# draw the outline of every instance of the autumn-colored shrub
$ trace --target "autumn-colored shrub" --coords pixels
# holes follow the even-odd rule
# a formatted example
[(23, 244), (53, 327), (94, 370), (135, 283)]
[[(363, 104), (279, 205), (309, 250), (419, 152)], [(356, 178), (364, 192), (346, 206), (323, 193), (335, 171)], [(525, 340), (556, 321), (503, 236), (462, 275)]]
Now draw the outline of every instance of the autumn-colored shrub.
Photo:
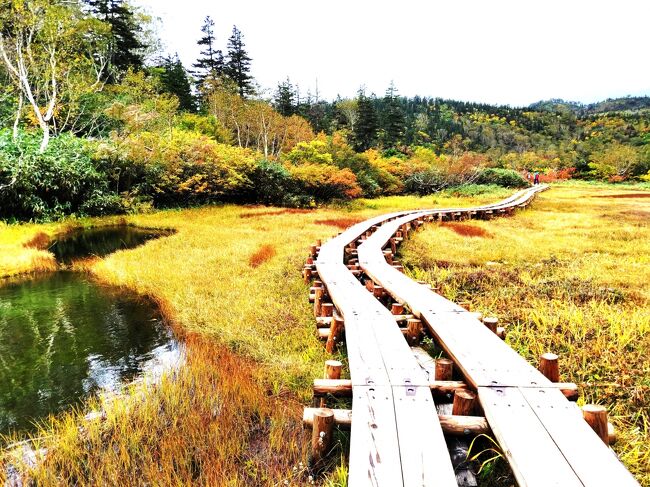
[(463, 236), (472, 237), (482, 237), (484, 238), (493, 236), (487, 231), (483, 228), (477, 226), (464, 223), (454, 222), (447, 222), (442, 224), (443, 227), (448, 228), (458, 234)]
[(292, 177), (300, 189), (302, 193), (307, 194), (313, 197), (315, 201), (327, 201), (335, 198), (342, 199), (352, 199), (361, 196), (362, 191), (357, 182), (357, 178), (351, 170), (347, 169), (339, 169), (331, 165), (311, 164), (305, 164), (298, 166), (290, 166), (289, 171)]

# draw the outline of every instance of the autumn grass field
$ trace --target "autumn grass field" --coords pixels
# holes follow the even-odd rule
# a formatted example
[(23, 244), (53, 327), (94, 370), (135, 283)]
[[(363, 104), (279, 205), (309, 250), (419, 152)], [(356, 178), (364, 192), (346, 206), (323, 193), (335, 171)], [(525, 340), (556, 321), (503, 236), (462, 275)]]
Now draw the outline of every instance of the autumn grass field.
[[(309, 483), (307, 438), (302, 427), (302, 407), (310, 402), (312, 379), (321, 375), (326, 356), (322, 344), (317, 340), (307, 289), (300, 276), (310, 244), (318, 238), (326, 239), (354, 222), (396, 209), (471, 205), (495, 201), (511, 193), (507, 190), (492, 188), (487, 191), (464, 191), (473, 196), (398, 197), (356, 201), (347, 205), (307, 211), (265, 207), (217, 206), (186, 210), (170, 210), (135, 216), (66, 221), (60, 224), (0, 226), (0, 275), (9, 276), (30, 271), (49, 271), (56, 266), (51, 254), (37, 247), (51, 235), (76, 227), (126, 223), (145, 227), (175, 229), (174, 235), (149, 242), (144, 246), (85, 263), (88, 272), (101, 282), (122, 286), (155, 299), (177, 334), (187, 343), (187, 363), (158, 384), (130, 388), (131, 395), (108, 404), (93, 399), (81, 410), (53, 418), (34, 435), (33, 449), (48, 451), (33, 468), (16, 459), (17, 450), (4, 451), (2, 461), (16, 464), (21, 474), (37, 479), (39, 485), (279, 485)], [(333, 486), (345, 483), (344, 465), (315, 481)], [(87, 423), (82, 417), (89, 411), (104, 409), (104, 418)]]
[(507, 342), (533, 364), (543, 352), (552, 351), (560, 355), (561, 380), (581, 385), (580, 403), (597, 403), (606, 405), (619, 437), (615, 449), (622, 460), (644, 486), (650, 486), (650, 250), (650, 191), (601, 185), (558, 185), (538, 196), (532, 207), (509, 218), (433, 225), (418, 233), (401, 248), (402, 259), (412, 277), (424, 280), (440, 288), (442, 294), (452, 300), (470, 302), (473, 310), (497, 316), (507, 328)]

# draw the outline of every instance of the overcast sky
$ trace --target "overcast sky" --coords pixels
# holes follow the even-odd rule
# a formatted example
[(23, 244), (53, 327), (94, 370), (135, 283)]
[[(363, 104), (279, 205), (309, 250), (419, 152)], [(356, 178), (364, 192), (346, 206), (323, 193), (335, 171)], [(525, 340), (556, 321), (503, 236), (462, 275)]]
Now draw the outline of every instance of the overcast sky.
[(352, 97), (362, 84), (370, 91), (382, 96), (392, 79), (402, 95), (420, 95), (521, 106), (549, 98), (591, 102), (617, 96), (650, 94), (650, 2), (643, 0), (444, 0), (229, 0), (131, 0), (159, 19), (159, 33), (168, 53), (178, 53), (187, 68), (196, 59), (199, 49), (196, 44), (204, 17), (209, 14), (216, 23), (217, 45), (224, 50), (234, 24), (239, 27), (252, 60), (252, 73), (261, 86), (272, 92), (280, 81), (288, 76), (303, 94), (318, 87), (321, 98)]

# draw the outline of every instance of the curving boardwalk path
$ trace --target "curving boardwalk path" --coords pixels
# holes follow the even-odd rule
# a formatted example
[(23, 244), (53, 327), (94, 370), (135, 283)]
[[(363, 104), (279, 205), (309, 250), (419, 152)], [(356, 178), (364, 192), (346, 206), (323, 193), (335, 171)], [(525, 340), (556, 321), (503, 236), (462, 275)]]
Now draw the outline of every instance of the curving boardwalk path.
[(356, 224), (321, 246), (315, 266), (328, 295), (345, 324), (345, 336), (353, 394), (349, 478), (349, 486), (457, 486), (456, 478), (430, 389), (428, 376), (419, 364), (390, 311), (362, 285), (345, 264), (346, 249), (357, 247), (358, 263), (364, 273), (391, 296), (393, 300), (408, 307), (455, 363), (469, 385), (477, 394), (490, 427), (506, 456), (520, 486), (637, 486), (637, 482), (582, 418), (578, 409), (566, 399), (559, 388), (508, 346), (469, 312), (426, 287), (411, 280), (386, 261), (383, 248), (395, 247), (395, 234), (405, 237), (412, 225), (418, 226), (425, 221), (479, 217), (508, 214), (517, 208), (526, 207), (545, 186), (538, 186), (518, 192), (500, 203), (478, 207), (397, 212), (381, 216)]

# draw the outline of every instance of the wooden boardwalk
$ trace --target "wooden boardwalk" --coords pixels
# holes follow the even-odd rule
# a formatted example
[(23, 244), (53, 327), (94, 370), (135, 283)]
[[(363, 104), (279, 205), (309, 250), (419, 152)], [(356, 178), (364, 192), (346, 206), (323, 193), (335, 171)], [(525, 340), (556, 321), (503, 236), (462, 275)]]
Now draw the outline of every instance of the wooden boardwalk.
[[(400, 212), (381, 216), (355, 225), (321, 246), (314, 266), (329, 298), (343, 320), (352, 390), (349, 486), (457, 486), (457, 481), (431, 391), (431, 381), (416, 358), (391, 312), (380, 299), (383, 293), (394, 302), (407, 306), (454, 362), (470, 388), (475, 391), (493, 434), (507, 457), (519, 486), (625, 486), (639, 485), (583, 419), (579, 409), (565, 398), (560, 385), (552, 382), (508, 346), (471, 313), (407, 277), (387, 261), (385, 253), (407, 234), (411, 226), (417, 227), (425, 221), (506, 215), (516, 208), (526, 207), (543, 185), (519, 192), (497, 204), (479, 207)], [(378, 292), (371, 293), (345, 263), (354, 252), (356, 263)]]

